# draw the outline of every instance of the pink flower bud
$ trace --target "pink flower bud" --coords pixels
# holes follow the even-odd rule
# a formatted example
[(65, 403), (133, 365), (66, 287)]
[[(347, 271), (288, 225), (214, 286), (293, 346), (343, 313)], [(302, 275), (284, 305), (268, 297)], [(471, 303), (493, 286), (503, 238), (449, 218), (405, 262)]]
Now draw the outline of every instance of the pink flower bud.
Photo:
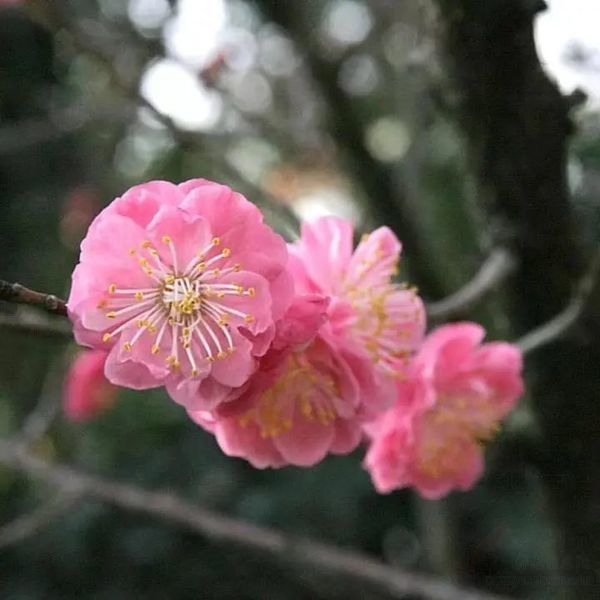
[(63, 410), (66, 417), (73, 421), (85, 421), (95, 417), (112, 406), (118, 389), (107, 380), (104, 374), (104, 368), (107, 356), (106, 352), (98, 350), (85, 350), (79, 353), (71, 365), (66, 378), (63, 397)]

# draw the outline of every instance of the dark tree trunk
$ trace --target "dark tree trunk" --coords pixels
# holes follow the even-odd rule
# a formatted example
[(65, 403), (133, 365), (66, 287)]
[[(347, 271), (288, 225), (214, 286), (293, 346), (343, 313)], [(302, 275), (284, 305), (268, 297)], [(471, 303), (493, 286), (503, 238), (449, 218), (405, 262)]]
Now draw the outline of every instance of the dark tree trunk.
[[(568, 113), (570, 102), (545, 75), (537, 57), (533, 35), (533, 18), (546, 4), (533, 0), (434, 0), (439, 10), (443, 57), (447, 59), (457, 97), (458, 116), (465, 130), (486, 207), (498, 230), (519, 257), (520, 267), (510, 283), (516, 330), (523, 333), (552, 317), (566, 305), (574, 285), (584, 270), (586, 259), (570, 206), (566, 175), (568, 138), (572, 128)], [(546, 459), (540, 467), (557, 525), (558, 553), (562, 571), (558, 583), (568, 597), (580, 599), (599, 598), (600, 586), (600, 321), (590, 315), (578, 333), (538, 353), (529, 365), (536, 378), (530, 382), (534, 406), (540, 425)]]

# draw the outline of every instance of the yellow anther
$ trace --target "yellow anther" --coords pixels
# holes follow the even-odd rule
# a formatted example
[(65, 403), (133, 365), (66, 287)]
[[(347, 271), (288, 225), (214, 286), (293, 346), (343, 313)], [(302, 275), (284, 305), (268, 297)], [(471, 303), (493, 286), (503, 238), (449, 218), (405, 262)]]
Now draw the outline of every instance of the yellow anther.
[(227, 353), (223, 351), (222, 351), (218, 353), (217, 356), (218, 359), (223, 359), (227, 357)]
[(194, 376), (195, 377), (199, 375), (199, 373), (198, 369), (194, 368), (193, 368), (191, 372), (192, 376)]
[(135, 298), (138, 302), (139, 301), (143, 300), (144, 296), (142, 292), (139, 291), (135, 293)]
[(151, 353), (153, 354), (157, 354), (159, 351), (159, 346), (155, 344), (151, 347)]
[(249, 314), (248, 314), (244, 316), (244, 321), (248, 323), (251, 323), (255, 321), (255, 317), (253, 315)]
[(138, 261), (141, 266), (144, 267), (148, 265), (148, 260), (142, 257)]
[(251, 287), (247, 289), (247, 292), (249, 296), (254, 297), (256, 293), (254, 287)]
[(130, 342), (125, 342), (123, 345), (123, 349), (127, 351), (131, 351), (132, 350), (132, 346)]
[(223, 248), (222, 252), (221, 253), (223, 257), (229, 257), (231, 254), (231, 249), (229, 248)]
[(327, 411), (323, 408), (319, 407), (317, 413), (318, 411), (318, 414), (319, 422), (324, 425), (327, 425), (329, 422)]
[(106, 314), (107, 318), (113, 319), (116, 318), (116, 313), (113, 311), (111, 311)]
[(207, 356), (206, 359), (207, 361), (212, 363), (213, 362), (215, 361), (215, 357), (211, 356)]
[(184, 349), (189, 349), (191, 346), (191, 342), (187, 340), (182, 343)]
[(110, 294), (114, 294), (115, 293), (117, 288), (116, 284), (112, 283), (108, 286), (108, 291)]
[(175, 278), (171, 273), (164, 278), (164, 282), (168, 285), (174, 284)]
[(221, 291), (216, 293), (218, 298), (223, 298), (225, 296), (225, 292)]
[(199, 271), (203, 271), (206, 267), (206, 263), (204, 262), (200, 262), (199, 264), (198, 262), (197, 268)]
[(103, 299), (98, 302), (97, 307), (98, 309), (102, 309), (106, 307), (107, 306), (107, 302), (106, 299)]
[(171, 237), (167, 235), (163, 235), (165, 236), (162, 236), (161, 241), (166, 244), (170, 244), (172, 241)]
[(241, 271), (242, 268), (240, 263), (236, 263), (233, 267), (234, 272), (238, 272)]
[(172, 355), (169, 355), (165, 360), (165, 361), (169, 367), (173, 370), (178, 370), (181, 366), (179, 361)]
[(213, 246), (217, 246), (220, 245), (221, 241), (222, 240), (218, 237), (214, 237), (211, 242)]
[(141, 246), (142, 248), (147, 249), (152, 248), (152, 243), (148, 240), (144, 240), (143, 242), (142, 240)]
[(135, 248), (130, 248), (132, 249), (129, 249), (128, 253), (130, 254), (128, 255), (134, 256), (137, 252)]
[(109, 342), (111, 339), (112, 338), (112, 334), (110, 333), (105, 333), (102, 338), (103, 342)]

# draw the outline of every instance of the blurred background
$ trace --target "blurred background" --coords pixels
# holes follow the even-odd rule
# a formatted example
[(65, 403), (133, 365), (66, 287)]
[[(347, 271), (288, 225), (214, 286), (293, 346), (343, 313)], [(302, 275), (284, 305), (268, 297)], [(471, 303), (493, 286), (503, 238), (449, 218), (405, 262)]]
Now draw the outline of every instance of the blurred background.
[[(98, 0), (23, 2), (0, 0), (0, 278), (66, 297), (80, 242), (92, 218), (112, 199), (133, 184), (152, 179), (182, 180), (202, 176), (237, 187), (264, 210), (268, 221), (289, 240), (295, 238), (300, 220), (328, 213), (348, 217), (363, 231), (385, 222), (406, 242), (402, 276), (417, 284), (426, 300), (438, 300), (467, 283), (489, 252), (494, 234), (480, 208), (463, 136), (452, 117), (444, 67), (438, 59), (431, 6), (418, 0)], [(528, 463), (503, 459), (501, 440), (489, 448), (486, 477), (473, 491), (436, 502), (424, 502), (409, 491), (377, 496), (361, 463), (361, 453), (331, 458), (314, 468), (261, 471), (221, 454), (211, 436), (199, 430), (163, 392), (121, 392), (112, 410), (85, 424), (71, 424), (60, 417), (34, 448), (47, 459), (68, 461), (93, 472), (152, 488), (169, 488), (196, 503), (255, 523), (274, 526), (377, 556), (395, 567), (424, 572), (515, 597), (551, 600), (558, 557), (539, 475)], [(87, 500), (74, 506), (21, 543), (0, 547), (0, 599), (5, 600), (53, 599), (190, 598), (281, 599), (365, 597), (336, 581), (313, 581), (309, 574), (283, 568), (249, 552), (212, 544), (161, 521), (127, 513)], [(568, 169), (573, 202), (591, 237), (597, 236), (600, 212), (600, 42), (596, 32), (600, 11), (595, 0), (554, 0), (535, 25), (541, 60), (566, 93), (581, 87), (590, 99), (577, 113), (578, 131), (572, 143)], [(14, 432), (42, 395), (60, 400), (63, 375), (77, 348), (62, 337), (33, 335), (5, 327), (0, 330), (0, 436)], [(0, 525), (50, 500), (53, 491), (0, 465)], [(491, 338), (515, 339), (500, 290), (470, 316), (488, 326)], [(525, 401), (505, 427), (510, 432), (526, 426), (531, 417)], [(17, 310), (5, 304), (0, 317)]]

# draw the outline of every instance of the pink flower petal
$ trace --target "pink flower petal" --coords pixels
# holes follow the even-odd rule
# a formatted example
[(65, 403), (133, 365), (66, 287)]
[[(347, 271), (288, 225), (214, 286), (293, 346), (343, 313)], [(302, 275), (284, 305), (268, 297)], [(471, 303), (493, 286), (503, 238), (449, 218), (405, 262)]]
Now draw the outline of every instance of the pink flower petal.
[(293, 428), (273, 438), (273, 444), (287, 463), (298, 466), (311, 466), (322, 460), (328, 452), (334, 439), (334, 426), (321, 424), (317, 419), (311, 420), (306, 419), (297, 410), (294, 420)]
[(349, 285), (364, 285), (368, 286), (387, 285), (394, 274), (401, 250), (401, 245), (397, 238), (389, 228), (381, 227), (370, 234), (358, 245), (351, 259), (348, 269), (348, 275), (346, 280)]

